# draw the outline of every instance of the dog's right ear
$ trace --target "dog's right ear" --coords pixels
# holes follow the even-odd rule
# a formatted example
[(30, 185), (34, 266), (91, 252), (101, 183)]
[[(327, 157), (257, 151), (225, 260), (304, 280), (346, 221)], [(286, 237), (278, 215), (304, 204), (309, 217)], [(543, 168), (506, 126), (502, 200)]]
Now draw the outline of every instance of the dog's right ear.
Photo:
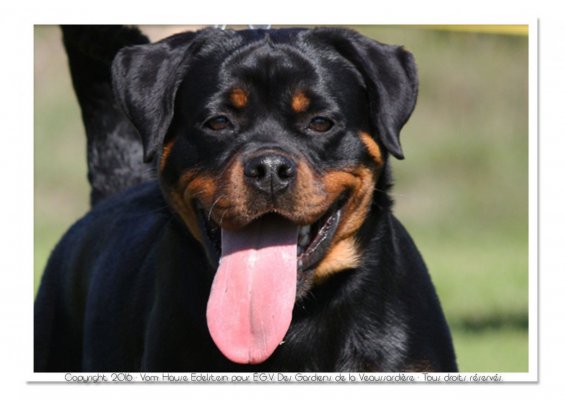
[(152, 44), (139, 45), (123, 48), (115, 57), (112, 64), (112, 76), (114, 91), (118, 103), (138, 131), (142, 140), (144, 152), (144, 161), (148, 162), (153, 159), (164, 139), (173, 117), (176, 92), (185, 74), (188, 65), (195, 32), (186, 32)]
[(418, 91), (418, 80), (415, 62), (412, 55), (401, 47), (383, 44), (370, 39), (354, 31), (345, 29), (327, 28), (319, 28), (308, 32), (303, 36), (314, 43), (321, 43), (325, 49), (332, 49), (349, 61), (356, 68), (363, 78), (365, 84), (369, 102), (369, 109), (374, 130), (374, 134), (378, 136), (389, 153), (399, 159), (404, 158), (400, 142), (400, 131), (410, 116), (415, 107)]

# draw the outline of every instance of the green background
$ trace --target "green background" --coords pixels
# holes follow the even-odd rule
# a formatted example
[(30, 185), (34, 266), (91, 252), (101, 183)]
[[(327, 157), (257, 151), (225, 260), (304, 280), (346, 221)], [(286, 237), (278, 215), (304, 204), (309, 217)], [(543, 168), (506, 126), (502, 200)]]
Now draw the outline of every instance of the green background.
[[(355, 29), (382, 42), (403, 45), (415, 55), (420, 79), (420, 94), (415, 112), (401, 134), (406, 160), (393, 160), (395, 214), (407, 227), (426, 260), (453, 333), (460, 370), (470, 372), (528, 372), (528, 36), (490, 34), (423, 27), (362, 26)], [(86, 177), (85, 137), (78, 106), (72, 89), (59, 29), (51, 26), (35, 26), (35, 283), (36, 289), (50, 251), (68, 227), (88, 210), (88, 187)], [(164, 28), (154, 26), (143, 28), (154, 39), (176, 31), (175, 27)]]

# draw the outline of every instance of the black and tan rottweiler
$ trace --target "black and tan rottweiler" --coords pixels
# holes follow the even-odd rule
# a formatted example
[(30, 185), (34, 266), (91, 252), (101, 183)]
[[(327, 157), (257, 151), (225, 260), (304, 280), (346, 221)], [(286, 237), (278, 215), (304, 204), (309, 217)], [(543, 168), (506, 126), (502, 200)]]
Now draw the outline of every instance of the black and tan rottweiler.
[[(35, 303), (35, 371), (455, 371), (457, 367), (449, 330), (424, 262), (408, 233), (392, 214), (390, 157), (404, 158), (398, 135), (415, 107), (418, 85), (413, 56), (402, 48), (378, 43), (350, 30), (334, 28), (231, 31), (212, 29), (177, 34), (151, 45), (136, 28), (64, 27), (64, 39), (89, 141), (89, 162), (93, 209), (69, 230), (51, 254)], [(104, 48), (104, 31), (112, 44)]]

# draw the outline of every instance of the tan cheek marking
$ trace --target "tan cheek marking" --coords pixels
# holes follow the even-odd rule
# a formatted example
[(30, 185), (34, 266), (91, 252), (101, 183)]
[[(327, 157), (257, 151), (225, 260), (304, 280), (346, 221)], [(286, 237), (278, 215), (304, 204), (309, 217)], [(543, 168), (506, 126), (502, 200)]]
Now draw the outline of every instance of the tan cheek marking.
[(192, 179), (191, 180), (185, 190), (184, 197), (188, 199), (192, 199), (197, 198), (201, 201), (206, 208), (212, 202), (217, 188), (216, 181), (213, 177), (199, 175)]
[(302, 92), (297, 92), (292, 98), (291, 103), (291, 107), (293, 111), (298, 112), (305, 112), (310, 104), (310, 99)]
[(361, 167), (350, 173), (343, 171), (337, 171), (326, 175), (325, 184), (327, 192), (341, 192), (346, 189), (352, 190), (351, 196), (342, 212), (342, 220), (335, 234), (331, 248), (315, 270), (314, 279), (314, 284), (322, 283), (329, 276), (342, 270), (356, 268), (360, 260), (359, 252), (353, 236), (362, 225), (369, 211), (372, 200), (372, 195), (376, 177), (373, 169)]
[(161, 155), (159, 163), (159, 167), (160, 171), (163, 171), (164, 169), (169, 156), (172, 148), (175, 142), (175, 140), (173, 139), (164, 144)]
[(240, 88), (236, 88), (234, 89), (233, 89), (230, 95), (230, 100), (234, 107), (238, 108), (242, 108), (246, 106), (248, 101), (248, 96), (245, 90), (244, 90)]
[(232, 229), (236, 229), (249, 222), (251, 217), (249, 205), (253, 200), (247, 191), (247, 187), (243, 179), (243, 165), (237, 158), (226, 167), (224, 172), (218, 176), (213, 176), (192, 171), (188, 171), (181, 176), (178, 187), (184, 188), (181, 194), (182, 203), (192, 207), (194, 198), (200, 202), (208, 214), (206, 217), (210, 218), (218, 224), (225, 228)]
[(184, 222), (193, 236), (201, 243), (203, 242), (197, 215), (191, 200), (196, 197), (206, 205), (210, 200), (214, 198), (216, 191), (216, 184), (214, 179), (206, 176), (197, 176), (194, 171), (188, 171), (181, 176), (179, 180), (178, 188), (168, 191), (168, 197), (172, 206), (177, 212)]
[(295, 194), (293, 204), (293, 213), (302, 219), (301, 224), (306, 225), (312, 224), (323, 215), (331, 204), (333, 197), (328, 196), (321, 184), (319, 178), (314, 174), (309, 166), (302, 160), (297, 161), (297, 173)]
[(357, 247), (354, 239), (350, 237), (344, 240), (337, 242), (328, 252), (328, 253), (315, 270), (314, 278), (314, 282), (318, 283), (324, 280), (331, 275), (339, 271), (357, 267), (360, 257), (358, 253)]
[(382, 155), (379, 146), (369, 134), (365, 132), (360, 132), (360, 139), (365, 146), (369, 154), (373, 159), (378, 166), (380, 166), (383, 164)]
[(352, 173), (342, 172), (337, 172), (328, 174), (325, 185), (328, 192), (336, 192), (341, 193), (346, 189), (351, 190), (350, 198), (343, 208), (342, 215), (342, 221), (339, 226), (335, 236), (335, 240), (339, 240), (352, 235), (360, 228), (365, 219), (372, 201), (372, 195), (376, 179), (373, 170), (365, 167), (361, 167)]
[(223, 188), (221, 198), (216, 204), (212, 213), (212, 218), (221, 223), (222, 227), (230, 229), (237, 229), (249, 222), (251, 217), (249, 204), (253, 202), (253, 194), (249, 192), (249, 187), (245, 184), (242, 160), (234, 159), (226, 168), (225, 178), (219, 181), (219, 186)]

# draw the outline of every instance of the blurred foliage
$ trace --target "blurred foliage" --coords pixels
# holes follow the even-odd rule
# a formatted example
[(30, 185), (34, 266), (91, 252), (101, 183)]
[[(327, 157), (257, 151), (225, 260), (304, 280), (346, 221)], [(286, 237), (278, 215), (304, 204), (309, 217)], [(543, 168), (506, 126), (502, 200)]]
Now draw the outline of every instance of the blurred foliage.
[[(427, 29), (419, 27), (358, 26), (359, 31), (382, 42), (402, 45), (414, 54), (418, 67), (420, 82), (420, 94), (415, 112), (403, 131), (401, 138), (406, 157), (403, 161), (393, 160), (396, 183), (394, 190), (395, 214), (408, 228), (427, 262), (452, 329), (461, 370), (475, 372), (524, 372), (528, 369), (528, 37)], [(55, 27), (39, 26), (35, 30), (35, 254), (36, 288), (50, 250), (70, 224), (88, 210), (88, 187), (86, 178), (85, 139), (78, 106), (73, 93), (59, 30)]]

